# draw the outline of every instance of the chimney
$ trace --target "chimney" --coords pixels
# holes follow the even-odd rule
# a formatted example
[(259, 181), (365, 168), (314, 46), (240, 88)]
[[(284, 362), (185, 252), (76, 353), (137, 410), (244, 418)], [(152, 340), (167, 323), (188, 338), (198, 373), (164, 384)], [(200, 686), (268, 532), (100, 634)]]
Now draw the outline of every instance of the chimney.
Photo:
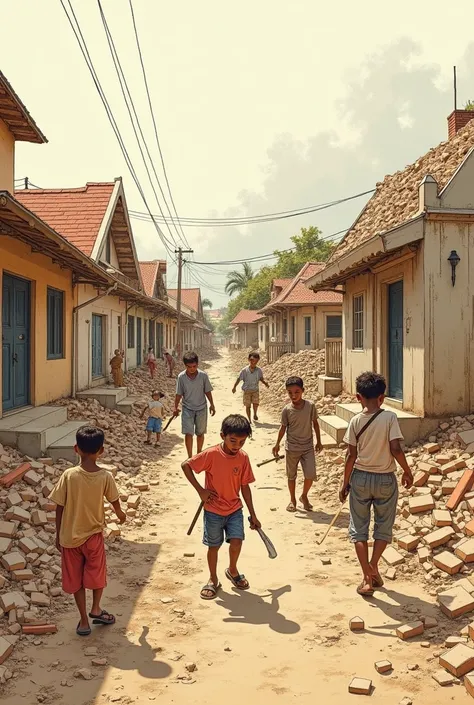
[(451, 139), (466, 125), (474, 118), (474, 110), (466, 110), (456, 109), (448, 116), (448, 138)]

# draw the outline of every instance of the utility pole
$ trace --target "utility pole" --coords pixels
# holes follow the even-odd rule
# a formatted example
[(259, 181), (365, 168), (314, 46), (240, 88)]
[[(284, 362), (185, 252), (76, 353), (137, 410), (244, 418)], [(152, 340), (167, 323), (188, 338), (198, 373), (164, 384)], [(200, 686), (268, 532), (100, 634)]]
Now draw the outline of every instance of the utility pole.
[(182, 290), (182, 280), (183, 254), (193, 253), (192, 249), (184, 250), (180, 246), (175, 252), (175, 254), (178, 254), (178, 280), (177, 284), (178, 288), (177, 297), (177, 336), (176, 349), (178, 357), (182, 356), (181, 355), (181, 312)]

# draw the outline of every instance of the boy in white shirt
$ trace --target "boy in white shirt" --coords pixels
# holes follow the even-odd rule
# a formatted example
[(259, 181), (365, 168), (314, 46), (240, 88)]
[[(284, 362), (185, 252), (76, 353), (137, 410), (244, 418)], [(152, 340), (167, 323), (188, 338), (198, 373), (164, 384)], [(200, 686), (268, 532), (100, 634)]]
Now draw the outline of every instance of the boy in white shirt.
[[(378, 567), (379, 561), (387, 545), (391, 542), (397, 506), (398, 488), (395, 474), (397, 461), (403, 471), (401, 482), (407, 490), (413, 485), (413, 476), (399, 442), (403, 439), (396, 414), (392, 411), (381, 408), (385, 398), (386, 382), (382, 376), (373, 372), (365, 372), (356, 379), (357, 397), (364, 410), (351, 419), (343, 441), (348, 444), (344, 475), (340, 491), (341, 503), (350, 495), (350, 519), (349, 534), (363, 572), (363, 579), (356, 591), (362, 596), (372, 596), (375, 588), (382, 587), (383, 583)], [(368, 538), (372, 506), (374, 511), (374, 544), (370, 561), (368, 553)]]
[(147, 439), (144, 444), (151, 445), (151, 437), (154, 432), (156, 435), (156, 440), (155, 447), (159, 446), (161, 435), (162, 423), (164, 415), (164, 406), (159, 400), (164, 397), (164, 394), (158, 391), (152, 391), (152, 399), (142, 411), (140, 418), (142, 418), (147, 410), (148, 412), (148, 418), (146, 427)]

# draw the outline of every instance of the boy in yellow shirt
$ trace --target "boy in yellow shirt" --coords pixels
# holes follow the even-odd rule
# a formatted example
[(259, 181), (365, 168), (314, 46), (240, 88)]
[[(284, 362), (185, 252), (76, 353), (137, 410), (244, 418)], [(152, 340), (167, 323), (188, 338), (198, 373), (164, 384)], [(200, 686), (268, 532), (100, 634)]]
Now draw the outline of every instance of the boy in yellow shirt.
[[(63, 589), (66, 593), (73, 594), (80, 614), (80, 619), (75, 632), (80, 636), (87, 636), (91, 634), (89, 618), (96, 624), (111, 625), (115, 623), (115, 617), (100, 607), (102, 594), (107, 583), (105, 550), (103, 532), (105, 525), (104, 497), (111, 503), (120, 523), (125, 523), (126, 515), (120, 507), (119, 493), (113, 477), (109, 472), (97, 465), (97, 460), (104, 452), (104, 432), (99, 428), (84, 425), (77, 431), (75, 449), (81, 459), (81, 465), (65, 470), (49, 497), (56, 505), (56, 528), (57, 532), (56, 545), (61, 554), (62, 562), (62, 577)], [(91, 611), (87, 615), (86, 598), (86, 589), (92, 590), (93, 596)]]

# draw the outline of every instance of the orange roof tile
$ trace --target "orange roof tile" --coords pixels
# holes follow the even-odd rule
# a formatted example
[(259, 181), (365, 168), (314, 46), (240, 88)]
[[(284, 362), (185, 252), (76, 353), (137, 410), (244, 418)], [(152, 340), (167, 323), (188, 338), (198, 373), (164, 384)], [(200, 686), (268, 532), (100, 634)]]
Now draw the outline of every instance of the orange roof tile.
[[(182, 301), (184, 304), (198, 313), (199, 313), (200, 289), (198, 288), (193, 288), (189, 289), (182, 289)], [(177, 299), (178, 295), (178, 289), (168, 289), (168, 293), (171, 298)]]
[(307, 262), (289, 284), (280, 292), (278, 296), (271, 300), (261, 311), (269, 310), (276, 306), (315, 304), (342, 304), (342, 294), (331, 291), (325, 291), (315, 292), (305, 286), (305, 282), (312, 277), (325, 268), (325, 263), (319, 262)]
[(84, 187), (69, 189), (36, 189), (15, 191), (15, 198), (24, 206), (34, 213), (53, 229), (81, 250), (86, 256), (91, 256), (93, 248), (113, 192), (116, 183), (87, 183)]
[(158, 273), (159, 267), (159, 260), (154, 260), (156, 261), (139, 262), (140, 269), (144, 288), (145, 292), (148, 296), (153, 297), (155, 289), (156, 279)]
[(250, 324), (255, 323), (263, 317), (256, 311), (244, 309), (239, 312), (234, 318), (231, 322), (231, 325), (246, 324)]
[(36, 124), (32, 117), (2, 72), (0, 70), (0, 118), (6, 125), (17, 141), (26, 141), (34, 143), (47, 143), (47, 139)]

